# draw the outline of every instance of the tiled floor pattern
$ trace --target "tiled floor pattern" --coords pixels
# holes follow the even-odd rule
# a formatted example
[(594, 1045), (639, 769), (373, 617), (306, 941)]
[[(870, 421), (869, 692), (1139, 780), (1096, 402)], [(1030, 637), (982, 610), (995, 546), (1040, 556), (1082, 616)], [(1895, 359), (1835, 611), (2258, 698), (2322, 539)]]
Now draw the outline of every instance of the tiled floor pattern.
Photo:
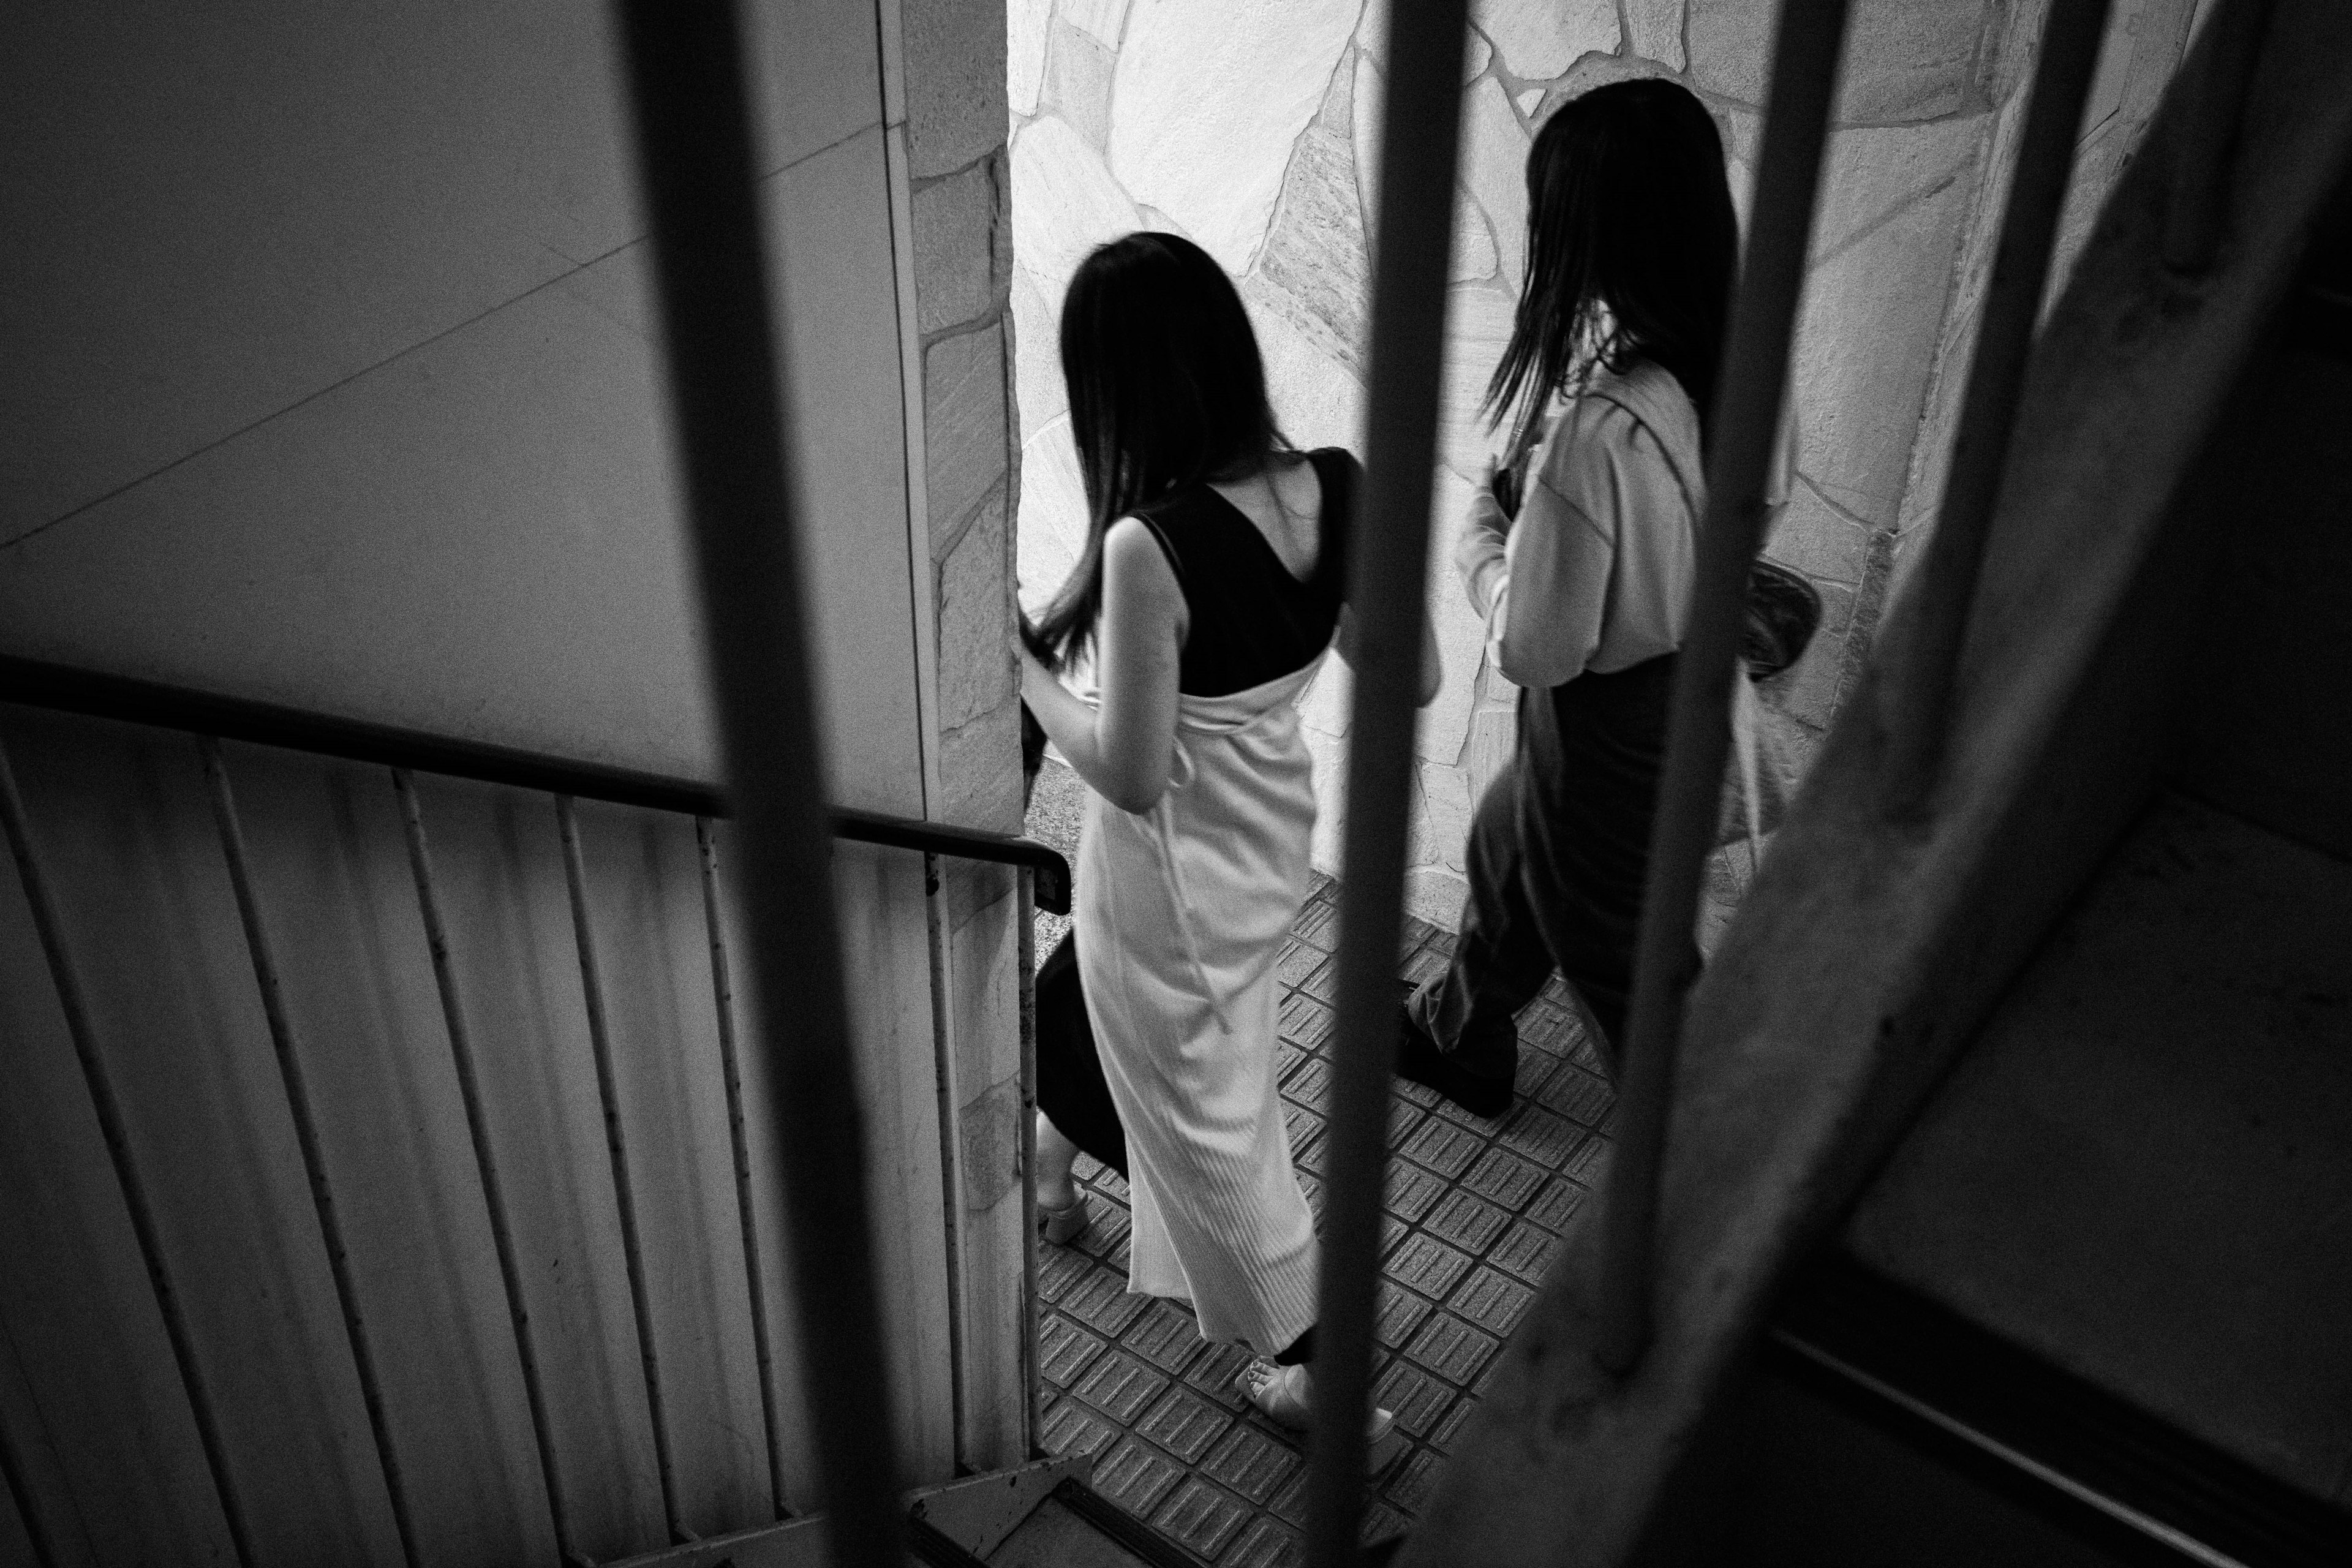
[[(1366, 1540), (1394, 1534), (1414, 1517), (1499, 1351), (1568, 1228), (1585, 1206), (1607, 1149), (1611, 1093), (1578, 1014), (1557, 983), (1521, 1016), (1518, 1100), (1506, 1118), (1481, 1122), (1418, 1086), (1400, 1082), (1392, 1104), (1376, 1398), (1398, 1417), (1367, 1511)], [(1071, 1247), (1041, 1244), (1040, 1357), (1047, 1400), (1044, 1440), (1052, 1450), (1095, 1455), (1095, 1488), (1208, 1563), (1246, 1568), (1299, 1562), (1305, 1472), (1302, 1444), (1251, 1410), (1230, 1384), (1247, 1356), (1239, 1346), (1205, 1344), (1184, 1308), (1125, 1292), (1129, 1221), (1124, 1184), (1114, 1172), (1080, 1159), (1095, 1223)], [(1337, 888), (1326, 882), (1306, 908), (1280, 960), (1280, 1068), (1292, 1147), (1310, 1199), (1319, 1208)], [(1413, 921), (1401, 973), (1414, 981), (1443, 969), (1454, 938)]]

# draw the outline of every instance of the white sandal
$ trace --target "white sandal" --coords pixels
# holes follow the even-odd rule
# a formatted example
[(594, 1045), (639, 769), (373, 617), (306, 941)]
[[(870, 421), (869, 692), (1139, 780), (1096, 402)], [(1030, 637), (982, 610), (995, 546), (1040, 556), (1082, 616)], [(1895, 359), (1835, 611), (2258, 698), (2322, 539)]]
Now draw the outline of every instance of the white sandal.
[[(1284, 1366), (1264, 1359), (1254, 1359), (1235, 1378), (1234, 1386), (1244, 1393), (1255, 1407), (1276, 1424), (1295, 1431), (1307, 1431), (1312, 1426), (1311, 1378), (1305, 1365)], [(1392, 1412), (1376, 1407), (1370, 1412), (1367, 1432), (1367, 1445), (1376, 1444), (1391, 1431), (1394, 1419)]]

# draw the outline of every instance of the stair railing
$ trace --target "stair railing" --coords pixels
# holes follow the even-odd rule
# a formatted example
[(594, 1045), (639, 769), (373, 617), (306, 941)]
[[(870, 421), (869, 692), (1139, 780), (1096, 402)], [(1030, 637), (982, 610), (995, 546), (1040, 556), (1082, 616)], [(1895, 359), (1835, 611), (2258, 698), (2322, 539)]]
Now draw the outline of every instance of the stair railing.
[[(396, 799), (420, 921), (426, 940), (514, 1340), (552, 1532), (564, 1562), (584, 1565), (567, 1517), (537, 1339), (525, 1301), (522, 1255), (479, 1081), (476, 1048), (447, 931), (417, 773), (473, 780), (553, 796), (621, 1229), (632, 1317), (670, 1539), (688, 1540), (670, 1464), (661, 1373), (646, 1300), (648, 1285), (596, 959), (593, 902), (582, 861), (574, 801), (583, 798), (690, 816), (694, 820), (725, 1093), (770, 1485), (780, 1507), (784, 1495), (782, 1418), (776, 1407), (761, 1215), (753, 1196), (747, 1114), (785, 1118), (784, 1157), (801, 1133), (796, 1086), (782, 1089), (780, 1107), (746, 1106), (733, 981), (734, 962), (719, 889), (715, 823), (734, 814), (725, 795), (701, 784), (0, 655), (0, 702), (189, 733), (196, 736), (217, 836), (230, 880), (397, 1534), (408, 1562), (419, 1555), (399, 1453), (383, 1406), (363, 1303), (341, 1260), (348, 1250), (302, 1066), (305, 1045), (279, 999), (281, 975), (252, 873), (225, 740), (386, 767)], [(254, 1561), (254, 1521), (227, 1463), (214, 1398), (167, 1263), (151, 1194), (167, 1173), (144, 1168), (134, 1152), (113, 1071), (96, 1037), (87, 987), (5, 749), (0, 747), (0, 821), (149, 1281), (233, 1551), (241, 1563)], [(1070, 869), (1059, 852), (1033, 840), (869, 813), (817, 806), (820, 830), (832, 837), (1014, 868), (1021, 904), (1067, 912)], [(844, 1172), (788, 1174), (804, 1205), (829, 1215)], [(799, 1320), (804, 1340), (822, 1321), (807, 1300), (812, 1273), (821, 1291), (831, 1282), (801, 1262)], [(1034, 1097), (1031, 1014), (1023, 1012), (1024, 1101)], [(838, 1218), (815, 1221), (826, 1258), (837, 1257)], [(831, 888), (822, 858), (795, 891)], [(40, 1510), (19, 1502), (29, 1530), (46, 1540)], [(860, 1379), (861, 1404), (872, 1414), (871, 1373)], [(12, 1481), (19, 1467), (0, 1452)], [(943, 1123), (957, 1111), (942, 1099)]]

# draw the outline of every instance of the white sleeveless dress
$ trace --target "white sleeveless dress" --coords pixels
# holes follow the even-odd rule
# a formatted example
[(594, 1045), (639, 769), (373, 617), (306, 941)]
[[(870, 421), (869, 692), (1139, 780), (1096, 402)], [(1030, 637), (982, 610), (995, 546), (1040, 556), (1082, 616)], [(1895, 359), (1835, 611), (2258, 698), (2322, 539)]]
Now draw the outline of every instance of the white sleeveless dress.
[(1106, 1077), (1128, 1138), (1132, 1226), (1129, 1289), (1190, 1302), (1205, 1339), (1243, 1342), (1266, 1356), (1286, 1348), (1317, 1320), (1317, 1248), (1313, 1218), (1293, 1165), (1277, 1086), (1276, 957), (1310, 889), (1309, 841), (1316, 814), (1310, 763), (1294, 704), (1328, 653), (1290, 674), (1230, 696), (1180, 696), (1176, 763), (1169, 788), (1148, 813), (1127, 813), (1090, 791), (1076, 868), (1076, 912), (1084, 993)]

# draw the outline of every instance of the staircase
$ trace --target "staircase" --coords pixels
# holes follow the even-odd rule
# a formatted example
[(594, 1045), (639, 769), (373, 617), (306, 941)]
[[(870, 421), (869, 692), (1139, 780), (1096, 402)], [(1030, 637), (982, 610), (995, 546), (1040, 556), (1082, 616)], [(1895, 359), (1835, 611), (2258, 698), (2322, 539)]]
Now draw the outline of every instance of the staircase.
[[(1945, 773), (1923, 821), (1886, 813), (1884, 773), (1906, 694), (1881, 668), (1853, 703), (1691, 1004), (1670, 1121), (1654, 1340), (1622, 1379), (1589, 1353), (1598, 1258), (1571, 1241), (1401, 1561), (1500, 1563), (2352, 1563), (2352, 31), (2341, 11), (2280, 0), (2217, 17), (2264, 29), (2242, 116), (2218, 132), (2207, 101), (2214, 50), (2202, 45), (2040, 335), (1958, 673)], [(2221, 158), (2221, 240), (2201, 267), (2169, 258), (2181, 190), (2206, 158)], [(1899, 653), (1917, 606), (1899, 604), (1881, 645)]]

